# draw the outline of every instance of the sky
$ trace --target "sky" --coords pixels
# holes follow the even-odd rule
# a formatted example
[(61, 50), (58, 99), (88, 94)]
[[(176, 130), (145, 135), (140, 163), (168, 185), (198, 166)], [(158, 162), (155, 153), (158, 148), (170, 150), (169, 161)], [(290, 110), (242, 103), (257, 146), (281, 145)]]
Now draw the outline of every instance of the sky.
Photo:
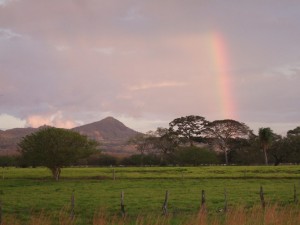
[(200, 115), (209, 120), (233, 119), (246, 123), (256, 134), (259, 127), (269, 127), (279, 134), (284, 134), (290, 129), (300, 126), (300, 0), (253, 0), (249, 1), (231, 0), (65, 0), (0, 0), (0, 129), (4, 130), (16, 127), (37, 127), (45, 124), (60, 127), (70, 128), (100, 120), (108, 116), (113, 116), (131, 128), (143, 132), (161, 127), (168, 127), (168, 123), (178, 117), (190, 115)]

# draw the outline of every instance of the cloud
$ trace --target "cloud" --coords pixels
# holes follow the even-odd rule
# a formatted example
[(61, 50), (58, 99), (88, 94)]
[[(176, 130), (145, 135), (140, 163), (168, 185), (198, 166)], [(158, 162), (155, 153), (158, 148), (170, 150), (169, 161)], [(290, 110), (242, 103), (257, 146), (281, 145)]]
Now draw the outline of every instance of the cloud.
[(294, 63), (296, 64), (291, 64), (285, 65), (278, 67), (270, 69), (270, 71), (266, 72), (266, 76), (286, 76), (288, 78), (292, 78), (296, 76), (300, 76), (300, 63)]
[(165, 81), (161, 81), (163, 82), (155, 83), (145, 83), (137, 85), (130, 86), (128, 89), (132, 91), (137, 91), (150, 89), (165, 88), (178, 87), (182, 87), (188, 85), (186, 82), (181, 82)]
[(113, 47), (106, 47), (102, 48), (94, 48), (92, 49), (93, 51), (107, 55), (113, 55), (111, 54), (115, 53), (115, 48)]
[(62, 112), (60, 111), (50, 115), (30, 115), (26, 120), (26, 126), (28, 127), (32, 127), (36, 128), (41, 126), (46, 125), (62, 128), (73, 128), (77, 126), (78, 124), (79, 126), (78, 121), (75, 121), (67, 119), (64, 117)]
[(26, 121), (11, 115), (5, 114), (0, 114), (0, 129), (4, 130), (19, 127), (21, 128), (25, 126)]
[(131, 7), (130, 7), (127, 11), (125, 16), (121, 17), (121, 20), (126, 21), (131, 21), (140, 20), (144, 17), (141, 14), (141, 8), (137, 6), (133, 6)]
[(55, 49), (58, 51), (66, 51), (70, 49), (70, 47), (66, 45), (59, 45), (55, 46)]
[[(139, 120), (150, 126), (146, 121), (154, 120), (170, 121), (176, 117), (192, 114), (206, 116), (209, 120), (222, 119), (222, 98), (218, 84), (220, 77), (217, 72), (223, 69), (215, 62), (217, 58), (227, 63), (228, 75), (232, 81), (232, 92), (236, 99), (236, 108), (242, 121), (260, 122), (299, 123), (300, 100), (299, 77), (300, 52), (299, 43), (300, 33), (299, 26), (300, 16), (299, 12), (300, 2), (275, 0), (272, 5), (267, 1), (218, 1), (180, 0), (164, 1), (98, 0), (84, 1), (78, 0), (50, 1), (44, 0), (8, 1), (0, 1), (0, 18), (0, 98), (1, 112), (21, 119), (26, 118), (28, 125), (40, 126), (46, 123), (69, 127), (80, 121), (86, 123), (102, 119), (104, 115), (122, 116)], [(211, 33), (217, 31), (227, 52), (218, 52), (211, 39)], [(133, 120), (129, 120), (128, 126), (135, 126)]]
[(0, 7), (4, 7), (8, 4), (13, 1), (16, 1), (14, 0), (0, 0)]
[(7, 29), (1, 29), (0, 27), (0, 41), (1, 39), (3, 40), (7, 40), (15, 38), (20, 38), (24, 37), (22, 35), (12, 31), (13, 30)]

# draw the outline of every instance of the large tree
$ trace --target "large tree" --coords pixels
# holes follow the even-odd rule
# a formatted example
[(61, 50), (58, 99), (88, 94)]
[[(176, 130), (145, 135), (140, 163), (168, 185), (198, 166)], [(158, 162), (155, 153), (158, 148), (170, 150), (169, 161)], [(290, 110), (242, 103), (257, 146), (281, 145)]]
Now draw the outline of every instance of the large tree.
[(166, 128), (158, 127), (156, 131), (152, 132), (151, 142), (156, 154), (160, 155), (160, 163), (166, 162), (174, 156), (174, 153), (176, 149), (179, 145), (179, 138), (174, 133), (170, 132), (170, 130)]
[(58, 181), (60, 177), (61, 169), (63, 167), (71, 165), (80, 159), (85, 158), (97, 151), (98, 144), (96, 141), (90, 140), (86, 137), (74, 131), (58, 128), (50, 127), (46, 127), (36, 132), (31, 134), (24, 137), (19, 144), (21, 154), (23, 159), (27, 164), (35, 166), (44, 166), (48, 168), (51, 172), (56, 181)]
[(287, 132), (287, 136), (300, 136), (300, 127), (298, 126), (299, 127), (294, 128), (296, 129), (290, 130)]
[(292, 141), (292, 137), (282, 137), (278, 135), (277, 134), (274, 138), (273, 142), (269, 149), (268, 148), (269, 155), (271, 155), (274, 161), (274, 165), (276, 166), (284, 162), (288, 162), (290, 156), (292, 155), (293, 151)]
[(190, 116), (181, 117), (175, 119), (169, 123), (169, 127), (170, 132), (180, 137), (183, 142), (188, 142), (192, 147), (193, 145), (194, 139), (202, 136), (208, 122), (204, 117), (194, 115), (190, 115)]
[(205, 133), (206, 133), (206, 137), (212, 141), (214, 145), (215, 145), (220, 149), (223, 151), (225, 158), (225, 163), (228, 164), (228, 153), (230, 150), (230, 144), (232, 141), (232, 139), (247, 138), (249, 138), (252, 134), (252, 132), (248, 126), (243, 123), (234, 120), (226, 119), (224, 120), (217, 120), (209, 123), (206, 128)]
[(273, 137), (274, 139), (274, 134), (272, 130), (268, 127), (264, 128), (259, 128), (258, 135), (259, 141), (262, 149), (264, 153), (265, 160), (265, 164), (268, 165), (268, 156), (267, 152), (270, 147), (272, 143)]
[(133, 144), (140, 153), (141, 165), (142, 167), (144, 164), (144, 158), (145, 154), (151, 152), (153, 149), (153, 140), (152, 142), (153, 136), (151, 131), (144, 134), (140, 133), (136, 135), (129, 139), (128, 144)]

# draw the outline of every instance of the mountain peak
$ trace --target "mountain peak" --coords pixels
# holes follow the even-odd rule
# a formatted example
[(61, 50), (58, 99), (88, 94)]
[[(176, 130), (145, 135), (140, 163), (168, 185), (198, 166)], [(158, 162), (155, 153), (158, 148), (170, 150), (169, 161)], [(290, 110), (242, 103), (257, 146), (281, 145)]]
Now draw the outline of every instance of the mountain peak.
[[(109, 116), (99, 121), (88, 124), (78, 127), (71, 129), (80, 133), (100, 142), (101, 144), (101, 149), (104, 151), (117, 154), (121, 153), (130, 154), (134, 152), (135, 148), (127, 144), (127, 140), (139, 133), (129, 128), (121, 122), (113, 117)], [(17, 128), (11, 129), (4, 131), (0, 130), (0, 140), (4, 140), (0, 142), (0, 155), (8, 152), (15, 154), (17, 153), (17, 144), (21, 139), (27, 135), (44, 128), (49, 126), (45, 125), (38, 128)]]
[(101, 120), (118, 120), (114, 118), (115, 117), (109, 116)]
[(90, 137), (91, 138), (101, 141), (101, 139), (110, 140), (122, 139), (123, 140), (127, 139), (139, 133), (131, 129), (126, 126), (121, 122), (113, 117), (109, 116), (97, 122), (92, 123), (84, 125), (79, 127), (73, 128), (75, 130)]
[(99, 121), (100, 122), (117, 122), (122, 123), (120, 121), (111, 116), (109, 116)]

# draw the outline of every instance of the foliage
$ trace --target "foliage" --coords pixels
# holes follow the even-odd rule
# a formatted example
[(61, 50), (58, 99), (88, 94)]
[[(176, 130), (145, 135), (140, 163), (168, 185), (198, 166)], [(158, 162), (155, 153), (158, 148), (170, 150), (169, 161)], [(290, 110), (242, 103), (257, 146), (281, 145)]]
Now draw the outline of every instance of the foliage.
[(229, 163), (228, 158), (228, 153), (230, 150), (230, 142), (232, 142), (232, 139), (238, 139), (236, 138), (243, 139), (241, 138), (247, 139), (251, 137), (252, 136), (252, 132), (248, 126), (243, 123), (233, 120), (225, 119), (227, 120), (218, 120), (211, 122), (207, 125), (207, 129), (205, 130), (206, 136), (206, 137), (211, 139), (212, 140), (212, 144), (223, 151), (225, 158), (225, 163), (227, 164)]
[(157, 155), (153, 154), (149, 153), (151, 154), (143, 155), (143, 156), (140, 154), (135, 154), (125, 158), (121, 161), (121, 165), (132, 166), (137, 166), (141, 165), (141, 162), (143, 162), (143, 165), (151, 166), (154, 165), (160, 165), (160, 159)]
[(287, 132), (287, 136), (300, 136), (300, 127), (298, 126), (299, 127), (294, 128), (296, 129), (290, 130)]
[(191, 115), (189, 116), (181, 117), (175, 119), (169, 123), (170, 129), (169, 127), (170, 132), (180, 137), (183, 142), (186, 143), (186, 142), (190, 144), (190, 146), (193, 146), (193, 141), (194, 143), (195, 138), (203, 136), (203, 133), (206, 128), (206, 126), (208, 122), (205, 118), (200, 116)]
[(264, 153), (265, 159), (265, 164), (268, 165), (268, 158), (267, 151), (269, 148), (271, 144), (274, 137), (274, 134), (272, 130), (268, 127), (266, 128), (259, 128), (259, 130), (258, 135), (260, 144), (262, 149)]
[(140, 153), (141, 158), (140, 163), (140, 165), (144, 165), (144, 161), (143, 159), (145, 154), (151, 152), (151, 149), (152, 151), (154, 147), (153, 144), (153, 137), (150, 131), (146, 134), (138, 134), (131, 138), (128, 142), (130, 144), (132, 144), (136, 146), (136, 148)]
[(189, 165), (196, 166), (206, 164), (217, 164), (218, 162), (218, 158), (216, 153), (210, 150), (205, 148), (201, 148), (193, 146), (189, 147), (181, 147), (177, 149), (175, 153), (176, 163), (180, 165)]
[(174, 157), (174, 153), (180, 143), (179, 138), (173, 133), (169, 131), (169, 129), (159, 127), (156, 131), (151, 133), (153, 135), (152, 136), (149, 141), (152, 143), (153, 148), (153, 152), (159, 156), (160, 158), (160, 165), (166, 164), (167, 163)]
[(88, 157), (86, 160), (87, 161), (86, 164), (92, 166), (114, 166), (118, 164), (118, 159), (115, 157), (111, 155), (102, 153), (97, 153)]
[(0, 167), (6, 167), (17, 166), (19, 162), (19, 158), (16, 156), (0, 156)]
[(300, 135), (295, 135), (297, 136), (289, 136), (286, 138), (287, 146), (284, 148), (288, 148), (288, 152), (286, 162), (295, 163), (299, 164), (300, 162)]
[(240, 139), (234, 140), (234, 145), (232, 142), (231, 147), (232, 150), (229, 153), (228, 157), (230, 162), (234, 164), (243, 165), (260, 165), (264, 163), (264, 158), (262, 154), (261, 153), (261, 149), (260, 149), (258, 140), (255, 138), (254, 138), (247, 139)]
[(42, 129), (23, 138), (19, 145), (21, 154), (24, 161), (33, 166), (44, 166), (51, 170), (53, 176), (58, 182), (60, 175), (62, 167), (69, 166), (71, 165), (80, 159), (85, 158), (95, 152), (98, 145), (97, 141), (90, 140), (85, 136), (73, 131), (64, 129), (51, 127), (47, 127)]

